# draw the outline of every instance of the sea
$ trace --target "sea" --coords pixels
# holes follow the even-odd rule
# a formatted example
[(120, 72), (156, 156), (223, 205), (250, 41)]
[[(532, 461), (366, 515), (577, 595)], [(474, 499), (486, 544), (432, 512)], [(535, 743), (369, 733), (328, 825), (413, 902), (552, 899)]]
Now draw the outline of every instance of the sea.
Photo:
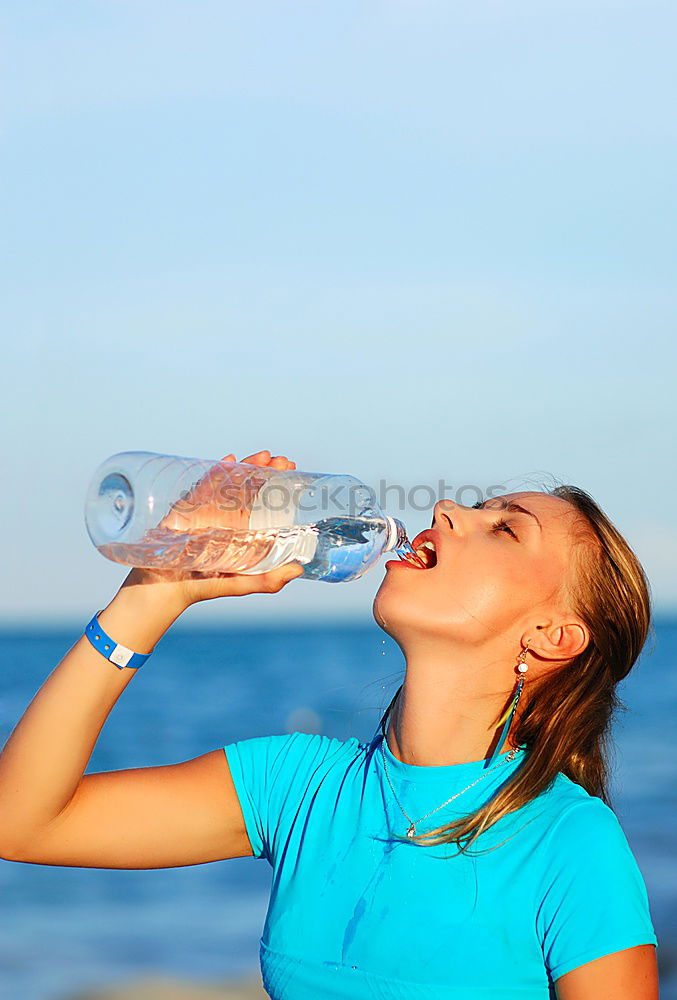
[[(403, 675), (404, 663), (399, 647), (373, 623), (251, 626), (222, 629), (181, 627), (180, 621), (162, 638), (153, 655), (123, 693), (102, 730), (87, 770), (98, 771), (169, 764), (186, 760), (240, 739), (296, 731), (320, 733), (342, 739), (370, 740)], [(125, 871), (47, 866), (0, 861), (0, 998), (10, 1000), (65, 1000), (79, 993), (155, 974), (207, 983), (250, 974), (258, 969), (258, 946), (267, 908), (272, 873), (265, 859), (242, 858), (202, 865), (160, 870)], [(618, 688), (625, 707), (618, 715), (614, 732), (613, 804), (645, 879), (658, 940), (662, 1000), (677, 999), (677, 620), (661, 619), (633, 672)], [(0, 634), (0, 746), (4, 743), (39, 687), (82, 633), (79, 625), (50, 631), (4, 629)]]

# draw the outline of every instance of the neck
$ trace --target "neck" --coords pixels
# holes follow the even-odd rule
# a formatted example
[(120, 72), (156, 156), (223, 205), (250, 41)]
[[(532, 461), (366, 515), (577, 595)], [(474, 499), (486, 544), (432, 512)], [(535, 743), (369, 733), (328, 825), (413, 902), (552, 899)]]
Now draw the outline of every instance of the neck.
[[(506, 657), (488, 657), (481, 665), (465, 654), (462, 658), (463, 667), (455, 670), (448, 653), (442, 656), (408, 657), (403, 686), (389, 719), (386, 732), (388, 746), (394, 755), (404, 763), (420, 766), (445, 766), (487, 759), (493, 753), (502, 728), (497, 722), (513, 690), (505, 686), (515, 679), (509, 673), (506, 679)], [(511, 746), (507, 739), (499, 752), (507, 752)]]

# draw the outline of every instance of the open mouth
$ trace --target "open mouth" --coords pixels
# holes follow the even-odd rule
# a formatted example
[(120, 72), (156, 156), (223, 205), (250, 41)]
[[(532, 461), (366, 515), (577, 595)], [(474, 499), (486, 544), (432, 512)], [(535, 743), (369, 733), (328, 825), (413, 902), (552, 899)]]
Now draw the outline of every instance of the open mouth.
[(415, 549), (416, 555), (423, 561), (425, 569), (433, 568), (437, 563), (437, 552), (433, 541), (428, 539), (420, 543)]
[(430, 538), (420, 538), (420, 540), (415, 539), (412, 545), (416, 558), (413, 556), (404, 556), (406, 562), (413, 567), (422, 570), (430, 569), (437, 565), (437, 553), (434, 541)]

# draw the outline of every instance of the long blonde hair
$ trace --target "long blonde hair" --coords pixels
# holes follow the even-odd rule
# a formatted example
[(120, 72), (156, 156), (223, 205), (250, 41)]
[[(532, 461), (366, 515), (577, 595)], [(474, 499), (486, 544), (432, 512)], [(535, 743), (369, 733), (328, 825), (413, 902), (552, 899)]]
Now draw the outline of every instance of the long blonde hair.
[[(641, 564), (624, 538), (588, 493), (576, 486), (562, 485), (545, 492), (571, 504), (579, 515), (574, 533), (573, 580), (567, 587), (570, 604), (590, 631), (590, 642), (582, 653), (525, 686), (509, 735), (511, 745), (526, 747), (525, 760), (489, 801), (464, 817), (408, 840), (424, 845), (455, 844), (465, 853), (481, 834), (506, 815), (521, 808), (548, 788), (560, 772), (609, 805), (609, 760), (611, 726), (617, 710), (623, 706), (615, 689), (637, 661), (649, 632), (651, 621), (650, 588)], [(401, 684), (379, 723), (382, 730), (402, 690)]]

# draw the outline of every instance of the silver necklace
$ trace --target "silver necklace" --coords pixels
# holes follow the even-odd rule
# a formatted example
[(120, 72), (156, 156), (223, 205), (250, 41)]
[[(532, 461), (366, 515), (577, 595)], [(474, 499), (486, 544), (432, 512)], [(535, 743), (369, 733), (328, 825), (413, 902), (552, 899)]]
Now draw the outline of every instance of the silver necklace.
[[(518, 748), (512, 748), (504, 759), (496, 764), (465, 788), (453, 795), (438, 807), (419, 819), (416, 823), (420, 823), (486, 778), (491, 773), (499, 767), (513, 760), (518, 752)], [(385, 733), (381, 745), (382, 754), (386, 776), (394, 797), (407, 820), (409, 821), (410, 825), (407, 831), (407, 837), (411, 839), (416, 835), (416, 825), (406, 813), (398, 798), (392, 783), (388, 772), (387, 763), (384, 745), (386, 740)]]

